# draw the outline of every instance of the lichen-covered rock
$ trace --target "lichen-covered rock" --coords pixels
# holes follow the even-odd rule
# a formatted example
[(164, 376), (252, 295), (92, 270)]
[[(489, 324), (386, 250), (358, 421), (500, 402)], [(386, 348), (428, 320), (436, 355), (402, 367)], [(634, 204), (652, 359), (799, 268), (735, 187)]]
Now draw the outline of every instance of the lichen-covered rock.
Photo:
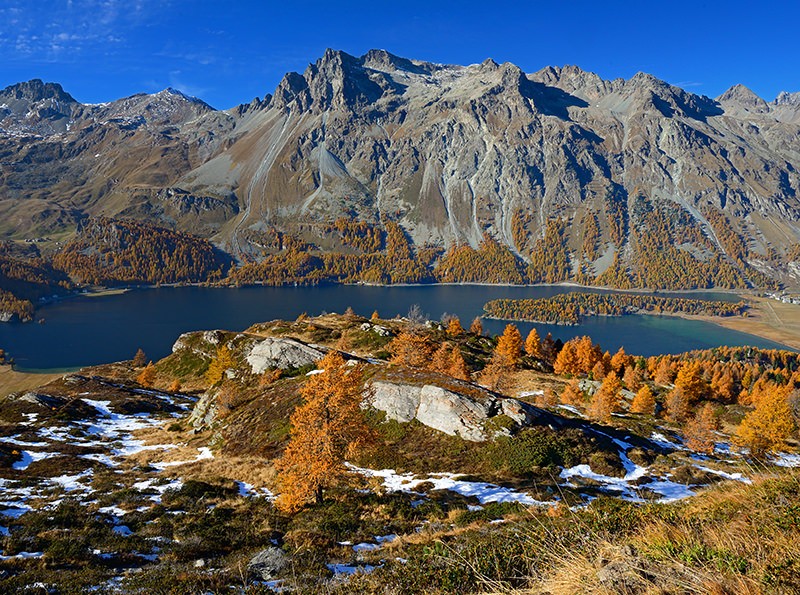
[(257, 580), (261, 580), (266, 581), (274, 579), (288, 564), (289, 560), (285, 552), (280, 548), (276, 546), (271, 546), (259, 552), (249, 561), (247, 569), (249, 575)]
[(479, 442), (491, 438), (493, 433), (487, 429), (487, 422), (502, 414), (513, 422), (511, 430), (530, 425), (542, 415), (541, 411), (531, 405), (511, 398), (507, 398), (473, 385), (465, 386), (464, 392), (431, 384), (416, 384), (378, 380), (372, 383), (369, 404), (379, 410), (385, 412), (387, 418), (402, 422), (408, 422), (414, 419), (427, 426), (450, 435), (457, 436), (470, 441)]
[(420, 401), (416, 416), (417, 420), (425, 425), (442, 431), (448, 434), (458, 436), (471, 441), (482, 441), (486, 439), (485, 423), (491, 416), (496, 402), (492, 399), (487, 399), (482, 401), (435, 386), (425, 384), (420, 391)]
[(209, 390), (196, 402), (188, 418), (188, 422), (198, 431), (211, 425), (216, 418), (217, 410), (217, 396), (216, 391)]
[(282, 338), (267, 338), (255, 344), (246, 358), (254, 374), (260, 374), (271, 368), (285, 369), (290, 368), (299, 368), (316, 362), (324, 357), (324, 351), (292, 339)]

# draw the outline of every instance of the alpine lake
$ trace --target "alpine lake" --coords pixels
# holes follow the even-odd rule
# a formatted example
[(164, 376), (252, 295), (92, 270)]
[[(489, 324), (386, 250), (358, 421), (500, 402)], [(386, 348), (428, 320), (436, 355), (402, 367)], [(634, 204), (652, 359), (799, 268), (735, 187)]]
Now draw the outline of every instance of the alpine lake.
[[(241, 331), (255, 323), (278, 319), (296, 319), (302, 312), (312, 316), (328, 312), (344, 312), (349, 306), (358, 314), (368, 317), (376, 310), (382, 319), (406, 315), (415, 304), (431, 320), (439, 320), (446, 314), (457, 315), (466, 328), (475, 317), (483, 314), (483, 305), (489, 300), (501, 298), (539, 298), (572, 291), (591, 291), (584, 288), (560, 286), (434, 285), (396, 286), (327, 285), (311, 287), (272, 287), (216, 288), (191, 286), (131, 289), (123, 293), (100, 296), (83, 295), (49, 303), (36, 309), (36, 322), (0, 324), (0, 346), (15, 360), (16, 368), (25, 371), (75, 370), (79, 367), (130, 359), (140, 347), (153, 362), (167, 355), (178, 336), (187, 331), (218, 329)], [(515, 322), (525, 336), (534, 325), (543, 338), (548, 332), (565, 341), (575, 336), (588, 335), (605, 350), (613, 353), (622, 345), (628, 353), (645, 356), (710, 348), (722, 345), (788, 349), (779, 343), (705, 322), (672, 316), (631, 315), (620, 317), (590, 317), (576, 327)], [(668, 293), (663, 295), (739, 302), (735, 294), (693, 292), (685, 294)], [(484, 333), (501, 333), (507, 321), (483, 319)]]

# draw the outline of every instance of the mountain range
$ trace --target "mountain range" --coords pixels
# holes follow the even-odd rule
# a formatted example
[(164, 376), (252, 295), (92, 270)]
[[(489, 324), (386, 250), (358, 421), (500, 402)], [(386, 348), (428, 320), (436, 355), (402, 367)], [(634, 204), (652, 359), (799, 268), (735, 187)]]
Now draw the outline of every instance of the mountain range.
[(133, 218), (204, 237), (239, 259), (257, 260), (264, 255), (264, 235), (276, 231), (295, 235), (322, 251), (330, 249), (323, 228), (340, 217), (379, 226), (396, 221), (416, 247), (469, 245), (475, 248), (490, 237), (529, 263), (554, 222), (574, 276), (593, 279), (616, 268), (635, 267), (659, 252), (735, 273), (748, 285), (763, 286), (766, 279), (791, 285), (800, 282), (800, 110), (800, 93), (782, 93), (771, 103), (739, 84), (714, 99), (697, 95), (641, 72), (628, 79), (607, 80), (574, 66), (550, 67), (528, 74), (513, 64), (488, 61), (468, 66), (442, 65), (399, 57), (378, 49), (358, 57), (330, 49), (302, 73), (287, 73), (273, 93), (223, 112), (173, 89), (92, 105), (79, 103), (58, 84), (33, 80), (0, 90), (0, 235), (10, 239), (67, 238), (86, 216)]

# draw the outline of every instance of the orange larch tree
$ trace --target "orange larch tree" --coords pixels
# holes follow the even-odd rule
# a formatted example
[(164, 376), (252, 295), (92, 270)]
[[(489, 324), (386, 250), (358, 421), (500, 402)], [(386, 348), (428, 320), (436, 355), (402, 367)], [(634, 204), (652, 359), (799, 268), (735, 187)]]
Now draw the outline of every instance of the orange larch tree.
[(471, 379), (470, 371), (457, 344), (456, 346), (453, 346), (450, 358), (450, 368), (448, 373), (455, 378), (468, 381)]
[(208, 384), (212, 386), (223, 380), (227, 371), (235, 366), (235, 361), (229, 348), (223, 344), (217, 350), (216, 356), (211, 361), (205, 375), (205, 379)]
[(480, 317), (476, 317), (472, 322), (469, 329), (469, 332), (476, 335), (482, 335), (483, 331), (483, 326)]
[(681, 387), (675, 386), (667, 395), (664, 402), (666, 418), (675, 423), (681, 423), (685, 422), (689, 415), (690, 411), (690, 404), (685, 392)]
[(637, 392), (631, 404), (630, 411), (633, 413), (649, 415), (654, 415), (656, 402), (650, 386), (644, 385)]
[(461, 324), (460, 320), (457, 316), (453, 316), (448, 320), (447, 330), (447, 334), (453, 337), (458, 337), (464, 334), (464, 330)]
[(634, 359), (625, 352), (624, 347), (620, 347), (618, 351), (612, 356), (611, 363), (611, 367), (619, 377), (623, 376), (626, 368), (632, 366)]
[(137, 382), (141, 385), (145, 387), (152, 388), (155, 382), (156, 376), (156, 371), (154, 366), (152, 362), (149, 362), (144, 368), (141, 373), (137, 377)]
[(654, 370), (653, 377), (654, 382), (659, 385), (665, 385), (672, 384), (675, 379), (675, 373), (668, 357), (662, 357)]
[(611, 418), (611, 414), (617, 411), (620, 405), (622, 384), (615, 372), (612, 371), (606, 376), (597, 392), (593, 396), (588, 411), (589, 415), (594, 419), (606, 421)]
[(599, 345), (593, 343), (589, 336), (583, 336), (569, 341), (575, 345), (575, 351), (578, 361), (579, 373), (587, 374), (591, 372), (598, 361), (601, 361), (603, 355)]
[(759, 396), (755, 409), (744, 417), (737, 431), (736, 443), (749, 449), (751, 454), (755, 457), (759, 457), (782, 446), (787, 438), (792, 434), (796, 427), (792, 409), (789, 402), (789, 397), (793, 387), (776, 387)]
[(527, 337), (525, 343), (525, 350), (528, 355), (539, 360), (543, 357), (541, 340), (536, 328), (532, 328)]
[(561, 395), (560, 399), (563, 404), (575, 406), (585, 406), (585, 394), (581, 389), (578, 379), (573, 379), (565, 388)]
[(554, 373), (561, 375), (576, 375), (580, 373), (582, 369), (574, 341), (568, 341), (561, 349), (556, 357), (553, 365)]
[(687, 446), (695, 451), (707, 454), (713, 454), (715, 443), (715, 431), (719, 427), (719, 423), (713, 407), (710, 403), (706, 403), (687, 424), (684, 433)]
[(505, 328), (503, 334), (499, 337), (495, 351), (495, 356), (499, 358), (503, 363), (512, 368), (518, 366), (522, 358), (523, 346), (523, 342), (522, 337), (517, 327), (512, 324), (508, 324)]
[(678, 372), (675, 382), (675, 386), (681, 389), (685, 397), (690, 405), (698, 402), (707, 396), (709, 388), (708, 383), (704, 380), (703, 375), (702, 362), (688, 361), (683, 363)]
[(388, 351), (392, 354), (391, 363), (414, 368), (426, 368), (430, 366), (431, 360), (436, 348), (435, 344), (431, 340), (426, 334), (420, 331), (406, 330), (396, 336), (387, 346)]
[(439, 348), (434, 353), (429, 363), (429, 369), (440, 373), (449, 374), (451, 363), (452, 352), (448, 344), (444, 342), (442, 342)]
[(322, 502), (325, 490), (344, 481), (349, 474), (345, 464), (346, 459), (355, 455), (371, 440), (372, 432), (365, 422), (361, 407), (364, 396), (363, 372), (360, 366), (350, 367), (339, 352), (332, 351), (317, 363), (322, 372), (311, 376), (300, 391), (304, 403), (297, 407), (291, 417), (290, 441), (282, 457), (276, 461), (276, 465), (281, 493), (276, 503), (279, 508), (287, 512), (295, 512), (312, 501)]

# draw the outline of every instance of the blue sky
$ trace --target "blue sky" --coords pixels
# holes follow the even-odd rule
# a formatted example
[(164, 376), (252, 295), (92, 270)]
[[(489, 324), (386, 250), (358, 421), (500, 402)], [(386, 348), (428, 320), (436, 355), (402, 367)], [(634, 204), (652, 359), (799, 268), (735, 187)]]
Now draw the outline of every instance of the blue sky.
[(548, 65), (574, 64), (608, 78), (625, 77), (644, 71), (697, 93), (715, 97), (735, 83), (743, 83), (769, 101), (781, 90), (800, 91), (800, 52), (797, 29), (800, 18), (800, 5), (794, 1), (760, 3), (695, 1), (653, 2), (626, 0), (595, 1), (508, 2), (503, 0), (448, 2), (319, 2), (315, 0), (300, 2), (181, 0), (0, 0), (0, 87), (33, 78), (59, 82), (81, 102), (108, 101), (139, 92), (154, 92), (170, 86), (200, 97), (217, 108), (227, 108), (273, 91), (285, 71), (302, 71), (330, 46), (359, 56), (371, 48), (383, 48), (401, 56), (443, 63), (471, 64), (492, 56), (497, 62), (512, 61), (529, 73)]

